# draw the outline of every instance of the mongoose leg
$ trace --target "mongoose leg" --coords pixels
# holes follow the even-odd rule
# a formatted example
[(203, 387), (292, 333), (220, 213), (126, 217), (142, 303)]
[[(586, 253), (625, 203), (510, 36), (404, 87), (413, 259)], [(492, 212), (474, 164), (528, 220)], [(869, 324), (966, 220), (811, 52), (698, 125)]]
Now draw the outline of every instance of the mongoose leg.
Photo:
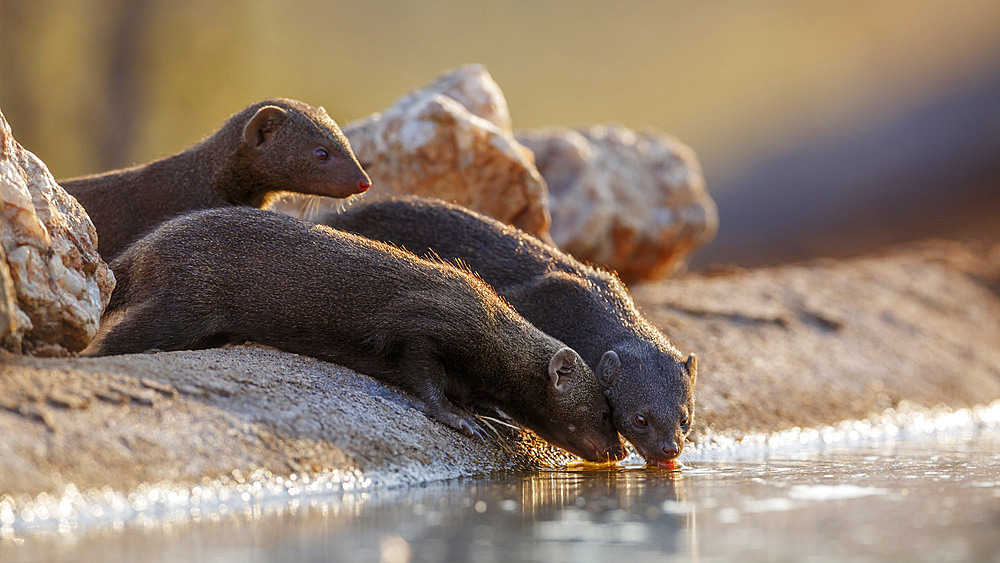
[(411, 374), (407, 379), (415, 383), (412, 390), (424, 403), (424, 411), (427, 416), (450, 427), (467, 436), (486, 440), (486, 434), (471, 414), (464, 412), (454, 405), (445, 395), (446, 374), (443, 366), (429, 352), (428, 347), (420, 344), (411, 344), (404, 355), (403, 368)]
[(144, 303), (125, 308), (121, 319), (104, 337), (96, 355), (102, 356), (144, 352), (144, 351), (161, 347), (157, 333), (144, 329), (151, 323), (155, 322), (156, 307), (151, 303)]
[(154, 351), (169, 351), (210, 347), (216, 334), (209, 319), (196, 317), (153, 300), (149, 300), (126, 309), (121, 320), (106, 335), (100, 345), (97, 355), (113, 355)]

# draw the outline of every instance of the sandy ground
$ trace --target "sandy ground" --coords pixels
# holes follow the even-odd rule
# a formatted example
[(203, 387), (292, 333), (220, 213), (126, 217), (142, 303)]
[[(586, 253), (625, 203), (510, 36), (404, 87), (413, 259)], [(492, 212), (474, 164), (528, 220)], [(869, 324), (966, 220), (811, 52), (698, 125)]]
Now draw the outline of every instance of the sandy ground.
[(925, 406), (945, 405), (955, 407), (986, 403), (1000, 396), (1000, 253), (1000, 245), (991, 247), (937, 242), (842, 262), (828, 260), (757, 270), (732, 269), (633, 288), (633, 295), (647, 317), (673, 339), (681, 350), (699, 353), (697, 395), (698, 431), (770, 431), (796, 426), (812, 426), (861, 417), (907, 400)]
[[(190, 482), (199, 478), (262, 468), (281, 474), (336, 468), (363, 472), (378, 483), (408, 484), (519, 467), (530, 461), (515, 442), (496, 440), (477, 443), (425, 418), (414, 399), (342, 367), (258, 346), (238, 346), (224, 349), (97, 358), (38, 358), (0, 355), (0, 493), (33, 495), (75, 483), (80, 489), (108, 485), (123, 491), (147, 481)], [(712, 432), (735, 433), (820, 425), (863, 416), (906, 400), (923, 405), (967, 406), (1000, 399), (1000, 248), (954, 243), (935, 243), (847, 261), (822, 261), (759, 270), (724, 269), (633, 288), (635, 299), (649, 319), (671, 337), (682, 351), (699, 354), (695, 440)]]

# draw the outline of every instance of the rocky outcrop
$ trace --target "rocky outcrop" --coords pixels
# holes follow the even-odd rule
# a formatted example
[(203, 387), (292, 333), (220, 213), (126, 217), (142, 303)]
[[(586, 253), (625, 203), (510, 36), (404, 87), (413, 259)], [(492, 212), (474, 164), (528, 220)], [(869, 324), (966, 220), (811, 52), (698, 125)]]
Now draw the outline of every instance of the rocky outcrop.
[(557, 245), (578, 258), (611, 267), (627, 282), (661, 278), (673, 272), (693, 252), (713, 239), (718, 223), (716, 207), (706, 189), (700, 166), (693, 150), (671, 137), (653, 132), (641, 133), (618, 126), (601, 125), (579, 130), (557, 128), (517, 133), (517, 139), (534, 152), (537, 165), (548, 186), (552, 219), (551, 236)]
[(222, 349), (94, 358), (44, 359), (25, 357), (10, 358), (0, 385), (0, 492), (58, 491), (71, 482), (81, 489), (110, 484), (119, 489), (154, 481), (189, 482), (231, 473), (235, 469), (248, 473), (260, 467), (284, 476), (333, 469), (348, 473), (361, 472), (368, 480), (397, 485), (520, 467), (528, 458), (511, 454), (501, 441), (483, 442), (466, 437), (424, 416), (416, 399), (337, 365), (258, 346), (238, 346)]
[[(5, 118), (0, 112), (0, 195), (2, 214), (0, 236), (5, 264), (0, 270), (0, 333), (5, 331), (4, 316), (11, 322), (3, 341), (6, 348), (48, 355), (82, 350), (96, 334), (100, 315), (109, 298), (114, 285), (114, 276), (97, 253), (97, 236), (93, 225), (81, 206), (58, 185), (41, 160), (17, 143)], [(13, 296), (6, 294), (9, 287), (13, 287)]]
[[(21, 334), (18, 330), (21, 326), (16, 307), (16, 296), (6, 259), (6, 255), (1, 244), (0, 246), (0, 348), (11, 350), (19, 350)], [(3, 209), (3, 202), (0, 198), (0, 217), (2, 217)]]
[(727, 432), (767, 432), (794, 427), (814, 427), (845, 419), (858, 419), (908, 400), (927, 407), (946, 405), (953, 408), (989, 403), (1000, 398), (1000, 297), (990, 289), (1000, 281), (1000, 247), (940, 242), (839, 262), (827, 260), (767, 269), (718, 271), (636, 286), (631, 293), (649, 320), (666, 332), (680, 349), (698, 352), (699, 374), (696, 392), (700, 435), (710, 428)]
[[(427, 86), (402, 97), (386, 111), (348, 125), (343, 129), (360, 161), (374, 182), (375, 188), (361, 197), (376, 197), (411, 194), (444, 199), (484, 213), (553, 243), (579, 258), (615, 269), (626, 282), (663, 278), (678, 269), (687, 257), (714, 237), (718, 223), (716, 207), (706, 189), (700, 166), (692, 150), (672, 137), (656, 133), (640, 133), (616, 126), (595, 126), (580, 130), (556, 128), (510, 134), (511, 119), (501, 90), (481, 65), (471, 65), (446, 73)], [(344, 203), (291, 195), (270, 203), (274, 210), (309, 220)]]
[[(402, 97), (394, 103), (393, 108), (409, 107), (418, 104), (429, 95), (440, 94), (459, 102), (470, 113), (491, 123), (504, 132), (512, 132), (512, 121), (506, 100), (499, 86), (482, 64), (470, 64), (442, 73), (429, 84)], [(351, 124), (360, 127), (369, 122), (371, 118)]]
[[(470, 440), (423, 416), (415, 399), (336, 365), (260, 347), (238, 346), (224, 349), (93, 358), (6, 357), (0, 381), (0, 491), (16, 494), (59, 490), (71, 481), (80, 490), (109, 485), (121, 491), (149, 481), (183, 483), (262, 468), (281, 476), (335, 470), (359, 475), (382, 484), (404, 484), (519, 467), (527, 460), (516, 442)], [(699, 353), (694, 441), (715, 433), (768, 432), (861, 418), (906, 400), (920, 405), (962, 407), (1000, 399), (1000, 298), (984, 285), (996, 282), (1000, 252), (953, 245), (845, 262), (820, 262), (765, 270), (717, 272), (639, 286), (633, 293), (640, 308), (684, 350)]]
[[(358, 158), (375, 185), (364, 197), (378, 197), (401, 194), (409, 194), (440, 198), (484, 213), (538, 236), (546, 237), (549, 225), (545, 183), (535, 167), (531, 152), (517, 142), (511, 133), (509, 111), (499, 88), (482, 65), (470, 65), (444, 74), (429, 85), (404, 96), (385, 111), (343, 127)], [(300, 197), (287, 196), (271, 204), (273, 209), (301, 217), (332, 208), (338, 202), (319, 202)]]

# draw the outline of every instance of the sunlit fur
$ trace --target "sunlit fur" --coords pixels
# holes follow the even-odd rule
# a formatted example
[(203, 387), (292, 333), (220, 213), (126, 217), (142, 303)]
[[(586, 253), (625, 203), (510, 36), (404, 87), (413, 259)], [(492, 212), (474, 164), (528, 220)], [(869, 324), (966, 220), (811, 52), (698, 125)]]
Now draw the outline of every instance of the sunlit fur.
[[(108, 262), (128, 244), (163, 221), (188, 211), (232, 205), (259, 206), (268, 192), (280, 190), (337, 197), (344, 197), (363, 191), (371, 184), (339, 127), (323, 110), (295, 100), (275, 98), (260, 101), (247, 107), (227, 120), (220, 129), (194, 146), (174, 155), (142, 165), (83, 177), (59, 180), (60, 185), (80, 201), (97, 228), (99, 253)], [(258, 112), (267, 107), (278, 108), (270, 117), (262, 122), (263, 131), (254, 131), (253, 143), (245, 140), (246, 129)], [(319, 146), (329, 150), (330, 158), (324, 162), (315, 158), (314, 152)]]
[(606, 415), (607, 402), (595, 375), (577, 354), (523, 319), (486, 284), (461, 269), (421, 259), (391, 246), (282, 215), (247, 207), (232, 207), (197, 212), (169, 221), (133, 245), (111, 264), (118, 281), (104, 318), (120, 318), (99, 344), (98, 355), (160, 350), (197, 349), (250, 340), (341, 364), (407, 390), (425, 401), (427, 415), (469, 435), (480, 432), (472, 416), (452, 404), (498, 408), (551, 442), (589, 460), (624, 457), (617, 433)]
[[(363, 202), (320, 219), (324, 224), (403, 247), (419, 255), (436, 257), (468, 268), (488, 283), (522, 315), (540, 329), (575, 349), (605, 384), (616, 428), (650, 461), (668, 461), (680, 453), (694, 415), (693, 388), (696, 376), (685, 367), (685, 357), (637, 310), (627, 290), (614, 274), (587, 265), (519, 230), (469, 210), (437, 200), (403, 197), (385, 201)], [(616, 373), (603, 373), (598, 369), (603, 355), (614, 350), (622, 366)], [(638, 413), (644, 416), (648, 424), (642, 428), (633, 421)], [(680, 424), (686, 416), (688, 425)]]

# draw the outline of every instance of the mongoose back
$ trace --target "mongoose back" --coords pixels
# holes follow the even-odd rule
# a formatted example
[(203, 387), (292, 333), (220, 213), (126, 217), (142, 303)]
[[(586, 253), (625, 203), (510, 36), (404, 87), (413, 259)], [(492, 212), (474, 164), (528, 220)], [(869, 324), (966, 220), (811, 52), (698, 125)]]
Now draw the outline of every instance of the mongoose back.
[(624, 457), (601, 385), (577, 353), (528, 323), (479, 279), (447, 264), (430, 262), (388, 245), (249, 206), (198, 211), (169, 221), (128, 248), (111, 265), (119, 281), (104, 316), (120, 318), (99, 343), (98, 355), (160, 350), (196, 349), (249, 340), (337, 363), (398, 386), (424, 400), (426, 415), (469, 435), (481, 433), (473, 418), (452, 404), (495, 407), (549, 441), (592, 462)]
[(438, 200), (402, 197), (381, 201), (364, 202), (320, 219), (323, 224), (402, 247), (421, 256), (432, 256), (466, 267), (488, 283), (529, 322), (578, 351), (606, 388), (615, 425), (648, 462), (667, 467), (680, 453), (694, 416), (694, 387), (697, 369), (694, 354), (685, 359), (660, 331), (640, 315), (624, 285), (611, 273), (586, 266), (570, 256), (513, 227), (455, 205)]
[(163, 221), (188, 211), (232, 205), (261, 206), (268, 191), (288, 191), (335, 197), (344, 197), (365, 191), (371, 186), (371, 181), (357, 161), (345, 136), (325, 111), (296, 100), (274, 98), (252, 104), (233, 116), (217, 131), (194, 146), (175, 155), (142, 165), (83, 177), (60, 180), (60, 185), (81, 203), (96, 226), (100, 255), (108, 262), (128, 244)]

